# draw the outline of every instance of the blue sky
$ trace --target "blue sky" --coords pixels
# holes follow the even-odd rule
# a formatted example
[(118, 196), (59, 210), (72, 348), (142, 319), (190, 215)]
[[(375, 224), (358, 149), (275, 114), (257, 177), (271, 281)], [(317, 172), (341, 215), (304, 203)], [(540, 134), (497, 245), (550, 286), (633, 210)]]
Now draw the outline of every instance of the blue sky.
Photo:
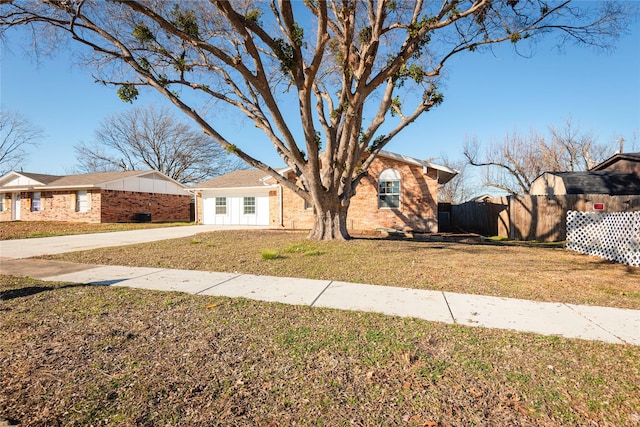
[[(536, 54), (531, 58), (524, 58), (515, 54), (510, 46), (497, 47), (493, 53), (469, 53), (452, 60), (446, 70), (446, 79), (442, 86), (445, 99), (443, 104), (425, 115), (401, 134), (387, 146), (387, 150), (418, 158), (438, 158), (444, 154), (451, 160), (461, 157), (464, 139), (476, 136), (484, 145), (501, 138), (507, 133), (516, 130), (526, 135), (532, 128), (544, 133), (550, 125), (561, 126), (569, 116), (584, 131), (592, 131), (599, 142), (605, 143), (622, 136), (627, 140), (627, 151), (640, 150), (640, 24), (636, 19), (630, 35), (620, 40), (614, 53), (595, 52), (587, 47), (568, 46), (560, 53), (550, 41), (537, 45)], [(72, 147), (82, 141), (90, 142), (101, 121), (109, 115), (131, 109), (131, 105), (120, 101), (114, 88), (94, 83), (89, 71), (73, 64), (73, 57), (68, 53), (59, 52), (54, 58), (41, 57), (39, 65), (24, 51), (17, 33), (9, 32), (1, 53), (0, 82), (0, 105), (2, 109), (17, 110), (45, 132), (45, 136), (21, 167), (24, 171), (54, 174), (73, 173), (78, 162)], [(238, 135), (237, 145), (241, 147), (248, 141), (253, 142), (250, 153), (275, 166), (282, 164), (265, 137), (250, 123), (234, 117), (228, 119), (223, 111), (216, 116), (223, 135)], [(150, 92), (144, 92), (135, 105), (144, 105), (155, 102), (169, 104)], [(636, 134), (635, 147), (630, 146)]]

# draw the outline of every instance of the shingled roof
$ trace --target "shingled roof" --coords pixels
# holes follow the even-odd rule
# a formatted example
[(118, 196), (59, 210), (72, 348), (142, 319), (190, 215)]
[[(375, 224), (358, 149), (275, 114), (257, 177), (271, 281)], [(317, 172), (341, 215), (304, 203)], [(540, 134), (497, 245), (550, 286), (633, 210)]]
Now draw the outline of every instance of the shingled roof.
[[(150, 170), (139, 170), (135, 171), (121, 171), (94, 173), (80, 174), (61, 176), (41, 174), (26, 172), (10, 172), (4, 176), (0, 177), (0, 181), (12, 179), (12, 177), (23, 176), (35, 182), (27, 185), (2, 186), (3, 190), (20, 189), (26, 189), (49, 190), (62, 188), (100, 187), (107, 184), (124, 178), (145, 176), (151, 174), (160, 175), (165, 179), (173, 181), (172, 179), (156, 171)], [(179, 186), (183, 185), (176, 182)]]
[(257, 169), (246, 169), (242, 170), (236, 170), (229, 173), (209, 180), (199, 184), (192, 186), (197, 189), (204, 188), (208, 189), (213, 188), (236, 188), (259, 187), (265, 186), (264, 180), (269, 176), (264, 172)]
[(46, 185), (59, 179), (63, 176), (33, 173), (25, 172), (20, 172), (20, 175), (22, 175), (26, 177)]
[(587, 171), (585, 172), (547, 172), (547, 173), (561, 178), (565, 186), (566, 194), (597, 194), (620, 195), (640, 195), (640, 177), (634, 174), (611, 171)]

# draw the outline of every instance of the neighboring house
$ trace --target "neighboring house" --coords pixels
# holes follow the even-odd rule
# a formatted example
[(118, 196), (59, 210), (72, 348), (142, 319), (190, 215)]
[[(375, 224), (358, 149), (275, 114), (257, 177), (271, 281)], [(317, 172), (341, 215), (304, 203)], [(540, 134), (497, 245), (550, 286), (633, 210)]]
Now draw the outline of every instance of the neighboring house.
[(640, 177), (640, 153), (618, 153), (592, 168), (591, 171), (615, 171), (625, 173), (632, 173)]
[[(346, 225), (350, 230), (367, 231), (378, 228), (411, 229), (416, 231), (437, 232), (438, 198), (438, 185), (446, 183), (458, 173), (446, 167), (393, 153), (382, 151), (369, 168), (369, 175), (361, 181), (351, 201)], [(273, 178), (257, 169), (235, 171), (194, 186), (191, 190), (196, 193), (196, 214), (198, 223), (233, 225), (237, 224), (266, 226), (288, 229), (310, 229), (313, 225), (313, 210), (305, 201), (292, 191), (278, 184)], [(289, 168), (277, 171), (291, 181), (296, 181), (295, 173)]]
[(552, 195), (591, 194), (614, 195), (640, 195), (640, 176), (634, 173), (620, 172), (613, 170), (600, 170), (592, 171), (570, 172), (545, 172), (532, 183), (530, 190), (530, 195), (534, 196), (541, 195), (554, 196)]
[(472, 199), (467, 201), (468, 202), (482, 203), (487, 202), (496, 197), (489, 194), (482, 194), (484, 195), (477, 196)]
[(185, 186), (156, 171), (124, 171), (60, 176), (20, 172), (10, 172), (0, 178), (0, 221), (59, 221), (96, 223), (144, 221), (164, 222), (169, 221), (189, 221), (191, 197)]

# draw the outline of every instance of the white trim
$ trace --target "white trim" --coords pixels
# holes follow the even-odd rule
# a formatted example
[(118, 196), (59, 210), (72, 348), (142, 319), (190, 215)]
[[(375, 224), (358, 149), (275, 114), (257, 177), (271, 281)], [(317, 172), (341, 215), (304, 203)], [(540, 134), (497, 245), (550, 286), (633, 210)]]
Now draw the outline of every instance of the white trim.
[(192, 191), (203, 192), (227, 191), (231, 190), (234, 191), (255, 190), (269, 188), (274, 188), (279, 185), (273, 184), (266, 184), (262, 186), (251, 186), (243, 187), (245, 186), (231, 187), (208, 187), (188, 188)]

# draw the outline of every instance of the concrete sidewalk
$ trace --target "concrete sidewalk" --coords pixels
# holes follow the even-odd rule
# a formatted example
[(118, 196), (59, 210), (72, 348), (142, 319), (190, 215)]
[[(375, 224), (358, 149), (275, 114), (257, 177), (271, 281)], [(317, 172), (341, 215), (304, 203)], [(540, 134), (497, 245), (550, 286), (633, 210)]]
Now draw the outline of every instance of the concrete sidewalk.
[(54, 261), (23, 259), (38, 254), (55, 253), (187, 236), (202, 231), (212, 231), (212, 227), (194, 226), (151, 230), (110, 233), (106, 234), (47, 238), (0, 242), (0, 274), (24, 275), (45, 280), (185, 292), (193, 294), (248, 298), (265, 301), (339, 309), (375, 312), (391, 315), (472, 326), (478, 326), (602, 341), (611, 343), (640, 345), (640, 310), (634, 310), (521, 300), (515, 299), (340, 282), (328, 280), (317, 280), (154, 268), (86, 265)]

